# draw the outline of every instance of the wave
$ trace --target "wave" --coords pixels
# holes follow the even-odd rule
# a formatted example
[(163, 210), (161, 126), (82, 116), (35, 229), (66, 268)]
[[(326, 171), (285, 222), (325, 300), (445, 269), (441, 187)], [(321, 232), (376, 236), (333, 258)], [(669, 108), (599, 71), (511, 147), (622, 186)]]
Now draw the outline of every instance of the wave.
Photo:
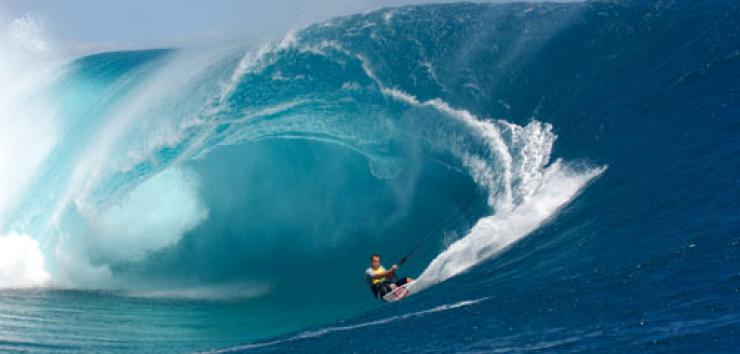
[[(68, 64), (47, 93), (60, 108), (61, 139), (46, 154), (46, 162), (32, 179), (37, 183), (16, 209), (13, 223), (3, 227), (39, 236), (46, 250), (55, 249), (54, 256), (45, 251), (54, 283), (88, 287), (116, 287), (116, 268), (142, 262), (158, 252), (172, 248), (209, 217), (209, 206), (203, 204), (199, 172), (187, 166), (193, 161), (207, 160), (213, 151), (222, 147), (279, 139), (300, 139), (342, 146), (368, 159), (371, 175), (382, 180), (394, 180), (409, 166), (434, 156), (462, 169), (487, 193), (488, 206), (497, 217), (481, 219), (467, 240), (453, 245), (479, 257), (466, 260), (453, 271), (434, 271), (441, 259), (423, 274), (424, 283), (435, 283), (496, 253), (480, 253), (480, 249), (502, 248), (535, 228), (575, 195), (581, 186), (602, 170), (598, 168), (575, 172), (560, 161), (548, 166), (554, 136), (551, 125), (533, 121), (524, 127), (502, 120), (482, 119), (439, 98), (423, 101), (382, 81), (369, 59), (333, 40), (317, 40), (309, 30), (296, 34), (291, 32), (285, 39), (238, 54), (232, 49), (112, 53), (83, 58)], [(507, 237), (494, 228), (507, 228), (505, 219), (523, 225)], [(544, 201), (534, 199), (556, 199), (533, 215), (533, 207)], [(92, 95), (84, 105), (77, 95)], [(550, 189), (568, 190), (555, 197)], [(70, 129), (81, 124), (87, 125), (82, 129)], [(450, 250), (441, 257), (454, 255)]]
[[(0, 233), (27, 237), (4, 236), (0, 239), (29, 254), (0, 267), (0, 287), (42, 286), (51, 289), (100, 289), (135, 299), (242, 302), (285, 320), (292, 329), (349, 317), (375, 305), (359, 276), (369, 253), (381, 252), (389, 263), (423, 240), (428, 244), (403, 267), (406, 274), (419, 275), (415, 293), (469, 270), (491, 259), (547, 222), (607, 168), (603, 165), (584, 161), (585, 153), (572, 159), (552, 158), (558, 128), (539, 115), (516, 121), (507, 113), (488, 111), (457, 99), (448, 80), (462, 63), (447, 63), (434, 51), (477, 24), (464, 22), (439, 36), (396, 30), (400, 27), (415, 28), (418, 18), (441, 19), (443, 8), (434, 6), (389, 10), (317, 24), (267, 44), (104, 53), (77, 58), (58, 66), (34, 88), (0, 106), (0, 112), (12, 112), (10, 107), (49, 107), (50, 114), (33, 115), (36, 123), (51, 122), (53, 136), (34, 163), (12, 180), (23, 180), (14, 193), (0, 196), (6, 202), (0, 212)], [(516, 66), (518, 53), (500, 53), (496, 66)], [(464, 88), (474, 95), (485, 89), (483, 83), (467, 77)], [(10, 135), (25, 137), (23, 125), (8, 124)], [(331, 277), (349, 281), (329, 281), (306, 274), (321, 274), (332, 268)], [(476, 8), (464, 6), (452, 18), (465, 19)], [(378, 56), (377, 44), (398, 43), (385, 50), (389, 57)], [(21, 114), (2, 115), (11, 123), (25, 119)], [(5, 149), (12, 165), (24, 159)], [(562, 25), (573, 15), (554, 13)], [(262, 328), (254, 333), (276, 333)], [(394, 67), (404, 61), (409, 68)]]

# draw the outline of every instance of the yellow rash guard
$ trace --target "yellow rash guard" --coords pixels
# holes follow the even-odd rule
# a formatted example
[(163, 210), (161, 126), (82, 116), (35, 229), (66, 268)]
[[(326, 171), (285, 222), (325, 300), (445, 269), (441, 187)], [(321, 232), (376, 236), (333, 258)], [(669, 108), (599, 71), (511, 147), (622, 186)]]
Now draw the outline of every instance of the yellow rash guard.
[(381, 265), (375, 270), (370, 267), (370, 268), (366, 269), (366, 278), (368, 282), (371, 286), (375, 285), (381, 282), (386, 280), (386, 278), (385, 277), (374, 279), (372, 278), (375, 276), (382, 273), (386, 272), (386, 269)]

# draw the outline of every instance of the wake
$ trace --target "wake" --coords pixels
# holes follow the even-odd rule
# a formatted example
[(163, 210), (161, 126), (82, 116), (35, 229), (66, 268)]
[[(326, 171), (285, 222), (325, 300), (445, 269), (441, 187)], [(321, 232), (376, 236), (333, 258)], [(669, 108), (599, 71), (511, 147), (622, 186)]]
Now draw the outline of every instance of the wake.
[(430, 309), (405, 314), (353, 325), (328, 327), (316, 330), (302, 332), (294, 336), (267, 342), (249, 344), (230, 348), (203, 352), (204, 353), (226, 353), (246, 351), (254, 349), (277, 345), (283, 343), (292, 342), (307, 339), (319, 337), (332, 333), (350, 331), (363, 328), (381, 325), (427, 315), (456, 309), (469, 306), (476, 305), (488, 299), (487, 297), (471, 300), (465, 300), (450, 304), (440, 305)]

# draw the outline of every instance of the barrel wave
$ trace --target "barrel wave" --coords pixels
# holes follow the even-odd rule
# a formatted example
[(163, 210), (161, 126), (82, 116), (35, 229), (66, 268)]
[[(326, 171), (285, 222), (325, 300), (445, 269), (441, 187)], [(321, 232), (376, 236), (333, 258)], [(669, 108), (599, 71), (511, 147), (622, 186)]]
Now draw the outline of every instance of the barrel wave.
[[(10, 334), (0, 338), (0, 348), (52, 351), (360, 351), (590, 351), (617, 348), (654, 351), (732, 351), (738, 343), (738, 168), (740, 121), (740, 8), (732, 1), (672, 2), (621, 1), (572, 3), (454, 4), (401, 7), (333, 19), (259, 43), (104, 53), (58, 61), (27, 35), (28, 18), (13, 23), (3, 41), (12, 54), (2, 59), (0, 113), (0, 166), (7, 177), (0, 179), (0, 283), (4, 306), (12, 313), (0, 321)], [(379, 251), (388, 265), (421, 245), (400, 271), (419, 278), (408, 301), (380, 307), (361, 279), (370, 254)], [(47, 329), (66, 320), (66, 312), (80, 315), (67, 328), (74, 336), (55, 335)], [(56, 312), (61, 303), (72, 303), (71, 309)]]

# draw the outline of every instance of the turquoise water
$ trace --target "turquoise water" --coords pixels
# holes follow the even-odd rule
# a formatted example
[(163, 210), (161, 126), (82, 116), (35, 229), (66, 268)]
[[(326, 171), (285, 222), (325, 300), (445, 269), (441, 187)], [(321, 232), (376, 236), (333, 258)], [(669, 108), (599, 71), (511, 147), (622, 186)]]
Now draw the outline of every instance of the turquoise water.
[[(0, 186), (14, 186), (0, 195), (0, 280), (5, 289), (0, 292), (0, 348), (7, 350), (119, 352), (257, 351), (262, 352), (449, 352), (569, 351), (732, 352), (738, 345), (738, 159), (740, 56), (737, 3), (726, 1), (674, 2), (617, 1), (556, 4), (455, 4), (402, 7), (335, 19), (280, 36), (274, 42), (210, 47), (102, 53), (59, 63), (28, 77), (0, 105), (7, 140), (15, 149), (0, 148), (0, 166), (12, 172)], [(409, 300), (385, 306), (372, 298), (362, 279), (370, 252), (380, 252), (387, 266), (421, 243), (421, 249), (401, 270), (419, 280)]]

